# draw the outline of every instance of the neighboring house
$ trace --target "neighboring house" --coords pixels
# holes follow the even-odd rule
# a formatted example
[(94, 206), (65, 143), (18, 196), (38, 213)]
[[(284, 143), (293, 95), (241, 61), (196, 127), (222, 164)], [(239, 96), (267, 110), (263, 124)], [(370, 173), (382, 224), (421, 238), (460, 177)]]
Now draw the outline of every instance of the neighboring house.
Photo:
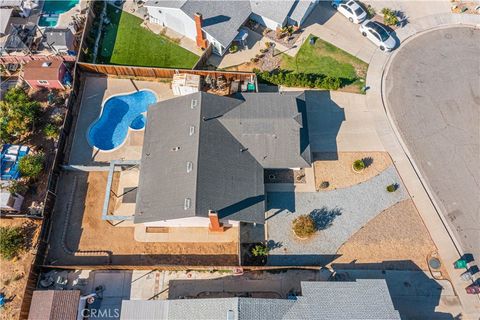
[(167, 27), (195, 41), (199, 47), (206, 49), (210, 43), (213, 48), (213, 52), (219, 55), (223, 55), (239, 33), (239, 28), (250, 18), (271, 29), (276, 29), (288, 25), (300, 27), (319, 0), (298, 0), (276, 1), (254, 0), (230, 1), (168, 0), (149, 0), (143, 5), (147, 8), (150, 21)]
[(3, 37), (9, 33), (11, 16), (12, 16), (13, 9), (9, 8), (0, 8), (0, 37)]
[(63, 62), (59, 60), (37, 60), (26, 63), (24, 66), (24, 71), (23, 76), (24, 80), (29, 84), (29, 86), (35, 89), (38, 88), (61, 89), (65, 88), (62, 82), (66, 71), (66, 68)]
[(0, 8), (10, 8), (14, 9), (17, 14), (22, 17), (29, 17), (34, 9), (38, 8), (39, 6), (39, 0), (0, 0)]
[(359, 279), (351, 282), (336, 282), (322, 281), (301, 283), (302, 295), (292, 299), (232, 298), (190, 299), (168, 300), (123, 300), (119, 319), (126, 320), (143, 320), (156, 319), (160, 320), (173, 319), (185, 319), (187, 314), (189, 319), (230, 320), (254, 320), (287, 319), (296, 320), (300, 319), (319, 320), (348, 320), (352, 319), (363, 320), (400, 320), (400, 314), (394, 307), (386, 282), (382, 279)]
[(135, 234), (137, 241), (153, 241), (154, 235), (148, 235), (149, 229), (158, 228), (205, 228), (205, 232), (222, 232), (227, 227), (238, 227), (240, 222), (264, 224), (265, 208), (264, 169), (283, 168), (302, 168), (311, 167), (311, 156), (306, 115), (307, 98), (305, 93), (243, 93), (233, 97), (224, 97), (203, 92), (199, 92), (160, 102), (149, 107), (145, 131), (133, 222), (136, 229)]
[(74, 46), (75, 38), (71, 30), (67, 28), (61, 29), (47, 28), (44, 32), (44, 45), (47, 49), (51, 48), (58, 53), (66, 54), (69, 51), (74, 51)]
[(33, 292), (28, 318), (30, 320), (41, 320), (45, 319), (54, 320), (73, 320), (82, 319), (81, 314), (81, 310), (79, 310), (79, 304), (81, 299), (79, 290), (37, 290)]
[(36, 25), (30, 24), (24, 25), (20, 25), (10, 24), (8, 33), (0, 39), (0, 55), (18, 55), (23, 56), (30, 55), (37, 50), (37, 46), (40, 38), (37, 33), (38, 29)]

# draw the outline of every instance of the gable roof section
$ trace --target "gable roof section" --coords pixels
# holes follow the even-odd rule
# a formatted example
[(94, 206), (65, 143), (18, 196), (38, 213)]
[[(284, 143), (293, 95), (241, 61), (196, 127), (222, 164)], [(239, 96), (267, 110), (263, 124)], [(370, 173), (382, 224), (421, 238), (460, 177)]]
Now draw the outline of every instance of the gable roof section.
[(216, 210), (221, 218), (250, 222), (263, 222), (264, 215), (263, 192), (263, 169), (248, 152), (242, 152), (242, 147), (219, 122), (217, 117), (237, 106), (241, 101), (234, 99), (199, 92), (161, 102), (149, 108), (142, 157), (136, 211), (134, 222), (139, 223), (198, 216), (208, 217), (208, 210)]
[[(23, 74), (25, 80), (58, 80), (59, 74), (59, 70), (62, 64), (62, 60), (53, 59), (55, 60), (37, 60), (31, 61), (25, 64), (24, 69), (24, 76)], [(44, 63), (50, 64), (48, 66), (44, 66)]]
[(141, 223), (176, 219), (196, 216), (207, 217), (209, 209), (218, 212), (220, 218), (238, 221), (264, 223), (264, 194), (263, 171), (265, 166), (273, 168), (298, 167), (310, 166), (310, 152), (305, 115), (305, 103), (300, 95), (271, 93), (259, 94), (245, 94), (235, 98), (219, 96), (203, 92), (199, 92), (157, 103), (149, 108), (141, 162), (140, 179), (134, 223)]
[(306, 105), (302, 94), (292, 93), (273, 94), (269, 93), (244, 93), (237, 96), (244, 101), (242, 105), (228, 112), (219, 120), (234, 136), (237, 140), (241, 142), (262, 166), (264, 168), (301, 168), (311, 166), (311, 157), (306, 116)]

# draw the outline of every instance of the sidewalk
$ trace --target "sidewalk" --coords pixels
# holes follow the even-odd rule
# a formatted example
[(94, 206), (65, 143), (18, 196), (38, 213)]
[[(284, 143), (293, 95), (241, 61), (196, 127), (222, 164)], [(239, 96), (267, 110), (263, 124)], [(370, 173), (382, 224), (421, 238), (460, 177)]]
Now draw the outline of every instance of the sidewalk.
[[(457, 270), (453, 268), (453, 263), (462, 254), (457, 251), (458, 246), (455, 239), (450, 238), (450, 230), (442, 215), (438, 213), (422, 182), (417, 173), (418, 171), (396, 129), (393, 125), (388, 110), (384, 105), (382, 87), (383, 77), (391, 59), (397, 52), (386, 54), (377, 50), (371, 59), (367, 77), (367, 84), (370, 88), (367, 92), (367, 106), (374, 117), (377, 131), (385, 148), (390, 154), (429, 231), (451, 279), (452, 284), (463, 308), (465, 319), (478, 319), (480, 312), (480, 299), (478, 295), (467, 295), (464, 288), (469, 284), (460, 280), (460, 275), (465, 270)], [(395, 32), (402, 43), (419, 33), (438, 28), (459, 25), (469, 25), (480, 26), (480, 15), (456, 15), (449, 13), (428, 16), (416, 19), (410, 22), (405, 28), (400, 29)]]

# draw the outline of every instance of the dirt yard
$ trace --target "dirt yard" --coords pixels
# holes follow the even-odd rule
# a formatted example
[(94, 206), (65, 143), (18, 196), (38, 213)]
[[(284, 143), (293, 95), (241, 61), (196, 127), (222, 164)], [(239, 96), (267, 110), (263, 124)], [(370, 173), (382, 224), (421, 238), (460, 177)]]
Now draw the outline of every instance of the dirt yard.
[[(77, 174), (77, 185), (75, 198), (68, 228), (67, 246), (70, 250), (85, 251), (111, 251), (112, 264), (148, 265), (163, 264), (210, 265), (236, 265), (238, 262), (236, 242), (217, 243), (166, 243), (138, 242), (134, 240), (134, 227), (113, 226), (107, 222), (101, 220), (101, 216), (108, 172), (93, 172), (89, 174)], [(76, 257), (66, 253), (60, 244), (65, 214), (55, 217), (55, 230), (50, 242), (52, 250), (49, 254), (49, 262), (57, 265), (66, 264), (106, 264), (105, 254), (93, 258), (90, 254), (82, 254)], [(57, 213), (62, 211), (68, 200), (74, 174), (63, 174), (60, 189), (61, 191), (57, 199)]]
[(24, 251), (20, 253), (17, 257), (10, 261), (2, 259), (0, 261), (0, 274), (1, 286), (0, 292), (3, 293), (8, 301), (5, 306), (0, 312), (0, 319), (16, 319), (18, 318), (28, 275), (30, 271), (31, 264), (33, 263), (35, 253), (31, 247), (36, 243), (40, 229), (41, 221), (36, 221), (22, 218), (10, 219), (2, 219), (0, 221), (0, 227), (21, 227), (27, 236)]
[(364, 227), (350, 238), (337, 252), (341, 256), (333, 262), (341, 264), (355, 262), (355, 264), (374, 264), (383, 263), (383, 268), (394, 269), (409, 269), (413, 266), (412, 262), (422, 270), (428, 270), (427, 261), (427, 257), (437, 250), (412, 200), (405, 200), (387, 209), (372, 220)]
[[(355, 185), (368, 180), (372, 178), (389, 167), (392, 163), (390, 156), (385, 152), (341, 152), (337, 153), (314, 153), (314, 160), (315, 184), (317, 191), (325, 191), (348, 187)], [(353, 162), (361, 158), (365, 162), (366, 168), (362, 172), (358, 173), (354, 172), (352, 168)], [(325, 181), (329, 183), (328, 187), (321, 189), (321, 184)]]

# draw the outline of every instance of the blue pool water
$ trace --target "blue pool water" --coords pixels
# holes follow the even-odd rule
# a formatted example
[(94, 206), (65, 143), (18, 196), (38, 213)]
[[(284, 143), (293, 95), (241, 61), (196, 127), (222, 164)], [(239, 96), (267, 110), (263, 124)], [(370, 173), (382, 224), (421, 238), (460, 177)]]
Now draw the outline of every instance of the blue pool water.
[(100, 118), (95, 121), (90, 128), (88, 134), (88, 140), (91, 145), (101, 150), (106, 151), (112, 150), (122, 144), (125, 140), (127, 136), (129, 128), (136, 130), (140, 130), (144, 128), (146, 123), (146, 119), (144, 115), (150, 105), (156, 103), (156, 97), (151, 91), (142, 90), (137, 92), (129, 94), (116, 96), (109, 98), (104, 104), (103, 110)]
[(41, 17), (40, 17), (38, 25), (42, 27), (52, 27), (56, 26), (59, 18), (59, 15), (64, 13), (68, 11), (78, 4), (80, 0), (45, 0), (44, 7), (43, 5), (42, 12)]

